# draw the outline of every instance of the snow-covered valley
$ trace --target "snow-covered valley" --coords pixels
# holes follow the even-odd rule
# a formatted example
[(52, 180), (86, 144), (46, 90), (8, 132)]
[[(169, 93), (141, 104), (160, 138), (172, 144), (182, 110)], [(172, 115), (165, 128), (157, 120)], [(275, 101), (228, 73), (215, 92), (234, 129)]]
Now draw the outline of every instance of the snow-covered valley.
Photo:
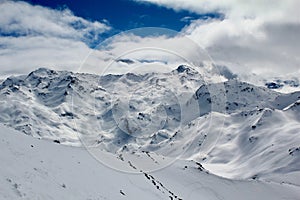
[(57, 71), (41, 68), (26, 75), (8, 78), (0, 84), (0, 113), (1, 133), (0, 158), (3, 162), (0, 166), (0, 198), (8, 199), (169, 199), (300, 199), (300, 115), (300, 92), (281, 94), (267, 87), (259, 87), (234, 78), (226, 80), (225, 76), (218, 81), (209, 81), (197, 71), (187, 66), (180, 66), (176, 69), (167, 73), (108, 75), (103, 76)]

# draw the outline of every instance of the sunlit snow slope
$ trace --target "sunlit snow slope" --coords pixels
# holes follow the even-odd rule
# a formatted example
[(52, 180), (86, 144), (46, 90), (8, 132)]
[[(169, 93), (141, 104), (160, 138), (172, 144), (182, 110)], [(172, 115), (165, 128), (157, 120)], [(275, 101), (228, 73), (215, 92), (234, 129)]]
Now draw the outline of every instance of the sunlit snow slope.
[[(267, 87), (260, 87), (240, 81), (235, 77), (222, 82), (218, 81), (209, 81), (197, 71), (187, 66), (180, 66), (170, 73), (151, 73), (140, 75), (131, 73), (123, 75), (107, 75), (103, 76), (57, 71), (41, 68), (27, 75), (7, 78), (0, 85), (0, 123), (37, 138), (49, 139), (49, 141), (38, 140), (14, 133), (10, 135), (8, 129), (3, 127), (3, 138), (10, 141), (0, 146), (7, 152), (23, 148), (23, 141), (32, 142), (43, 149), (29, 148), (23, 152), (24, 159), (38, 163), (35, 159), (44, 154), (49, 157), (50, 165), (43, 165), (48, 175), (38, 174), (25, 166), (24, 170), (20, 164), (23, 158), (15, 164), (16, 169), (11, 171), (19, 171), (19, 180), (30, 182), (32, 177), (43, 180), (46, 185), (50, 179), (59, 182), (58, 186), (53, 186), (53, 190), (59, 189), (62, 195), (67, 195), (69, 187), (60, 187), (62, 180), (59, 176), (65, 176), (69, 183), (74, 185), (73, 189), (79, 192), (77, 183), (71, 180), (77, 176), (79, 180), (84, 179), (76, 173), (77, 154), (88, 166), (78, 165), (78, 171), (89, 168), (100, 176), (112, 176), (111, 181), (100, 190), (95, 177), (91, 179), (91, 188), (87, 191), (99, 191), (99, 197), (90, 192), (94, 199), (116, 199), (121, 198), (136, 199), (130, 196), (129, 191), (146, 192), (145, 198), (154, 199), (174, 198), (199, 199), (199, 195), (205, 196), (205, 199), (246, 199), (245, 195), (250, 199), (296, 199), (300, 183), (300, 102), (300, 92), (285, 94), (278, 93)], [(104, 164), (118, 170), (135, 173), (152, 173), (153, 177), (144, 175), (126, 175), (100, 165), (83, 150), (82, 146), (87, 147), (90, 152)], [(8, 194), (9, 185), (17, 188), (11, 190), (17, 192), (19, 186), (11, 184), (4, 177), (4, 182), (8, 185), (3, 194)], [(35, 190), (28, 182), (26, 195), (33, 194)], [(67, 166), (72, 167), (72, 171), (67, 170), (66, 162), (76, 162)], [(230, 181), (211, 174), (217, 175), (239, 181)], [(166, 188), (159, 186), (159, 181), (166, 184)], [(93, 176), (89, 169), (85, 177)], [(39, 194), (46, 194), (52, 197), (47, 190)], [(56, 178), (50, 178), (51, 169)], [(32, 157), (28, 151), (35, 152)], [(77, 147), (68, 147), (64, 145), (79, 146)], [(81, 195), (73, 195), (80, 199)], [(204, 165), (205, 171), (199, 164)], [(107, 181), (107, 177), (101, 177)], [(176, 160), (180, 160), (172, 164)]]
[[(19, 199), (41, 199), (45, 200), (56, 199), (100, 200), (105, 199), (110, 200), (127, 199), (131, 200), (136, 199), (147, 199), (151, 200), (162, 199), (184, 199), (189, 200), (208, 199), (243, 199), (247, 200), (266, 199), (278, 200), (285, 199), (299, 199), (300, 193), (299, 187), (283, 183), (282, 184), (254, 181), (232, 181), (209, 174), (194, 162), (188, 161), (179, 161), (168, 167), (153, 173), (146, 173), (134, 174), (122, 173), (106, 167), (99, 163), (92, 157), (88, 153), (85, 149), (65, 146), (46, 141), (41, 140), (23, 135), (9, 128), (0, 125), (0, 157), (1, 161), (0, 168), (0, 199), (6, 200)], [(114, 155), (110, 154), (110, 159), (117, 159)], [(120, 162), (120, 165), (127, 164)]]

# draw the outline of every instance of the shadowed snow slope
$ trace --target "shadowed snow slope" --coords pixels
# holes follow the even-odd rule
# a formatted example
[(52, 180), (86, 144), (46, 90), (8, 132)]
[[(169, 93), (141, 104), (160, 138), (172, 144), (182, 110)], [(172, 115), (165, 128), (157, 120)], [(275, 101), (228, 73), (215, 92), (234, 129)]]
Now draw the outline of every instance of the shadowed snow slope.
[[(58, 71), (41, 68), (27, 75), (7, 78), (0, 85), (0, 123), (35, 137), (53, 140), (57, 143), (79, 147), (83, 144), (91, 148), (96, 148), (107, 154), (109, 160), (111, 155), (118, 158), (116, 162), (126, 161), (122, 168), (133, 171), (137, 169), (148, 170), (147, 166), (156, 166), (155, 170), (161, 167), (157, 164), (169, 159), (192, 160), (200, 162), (212, 173), (232, 179), (257, 179), (265, 181), (285, 182), (295, 186), (300, 184), (300, 137), (299, 133), (300, 125), (299, 106), (300, 92), (285, 94), (278, 93), (266, 87), (260, 87), (239, 81), (235, 78), (222, 82), (206, 82), (200, 73), (186, 66), (180, 66), (174, 71), (167, 73), (150, 73), (142, 75), (131, 74), (101, 76)], [(70, 152), (75, 151), (83, 152), (80, 148), (58, 147), (53, 148), (63, 149)], [(214, 195), (216, 191), (202, 189), (209, 195)], [(176, 164), (170, 168), (170, 173), (180, 167)], [(201, 174), (201, 176), (208, 176), (218, 180), (223, 180), (211, 175)], [(248, 184), (257, 186), (256, 182), (242, 182)], [(143, 162), (133, 162), (138, 159), (137, 154)], [(205, 188), (202, 183), (195, 188)], [(51, 144), (44, 142), (51, 148)], [(194, 178), (191, 171), (191, 180)]]

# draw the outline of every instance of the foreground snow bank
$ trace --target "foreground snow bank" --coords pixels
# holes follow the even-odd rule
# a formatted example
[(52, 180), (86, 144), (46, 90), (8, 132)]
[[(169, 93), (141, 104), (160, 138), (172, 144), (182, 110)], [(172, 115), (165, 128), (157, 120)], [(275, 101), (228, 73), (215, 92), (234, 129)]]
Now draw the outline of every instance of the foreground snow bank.
[[(51, 142), (29, 137), (0, 124), (0, 199), (6, 200), (19, 199), (41, 199), (45, 200), (52, 199), (87, 199), (91, 200), (102, 199), (112, 200), (125, 199), (147, 199), (151, 200), (156, 199), (190, 199), (194, 200), (203, 199), (228, 199), (232, 200), (237, 199), (270, 199), (274, 200), (278, 199), (299, 199), (300, 193), (299, 187), (295, 185), (266, 182), (252, 181), (235, 181), (224, 179), (208, 173), (196, 163), (192, 161), (178, 161), (168, 167), (150, 174), (148, 173), (132, 174), (119, 172), (102, 165), (93, 158), (85, 149), (65, 146)], [(128, 165), (128, 162), (120, 162), (120, 165)], [(111, 154), (111, 160), (117, 158)]]

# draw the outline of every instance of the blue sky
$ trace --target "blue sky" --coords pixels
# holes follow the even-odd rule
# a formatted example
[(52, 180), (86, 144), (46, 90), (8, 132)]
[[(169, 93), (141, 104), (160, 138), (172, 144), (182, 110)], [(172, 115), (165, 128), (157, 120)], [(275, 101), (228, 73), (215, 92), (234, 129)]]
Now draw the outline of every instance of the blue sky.
[(58, 9), (68, 7), (76, 15), (87, 19), (100, 21), (107, 20), (113, 28), (111, 33), (116, 33), (130, 29), (144, 27), (162, 27), (178, 31), (191, 22), (189, 20), (213, 18), (217, 18), (221, 16), (217, 13), (203, 13), (201, 14), (186, 10), (174, 11), (174, 9), (170, 9), (165, 7), (145, 2), (138, 2), (131, 0), (66, 0), (63, 1), (59, 0), (27, 0), (30, 4), (46, 6), (54, 9)]

